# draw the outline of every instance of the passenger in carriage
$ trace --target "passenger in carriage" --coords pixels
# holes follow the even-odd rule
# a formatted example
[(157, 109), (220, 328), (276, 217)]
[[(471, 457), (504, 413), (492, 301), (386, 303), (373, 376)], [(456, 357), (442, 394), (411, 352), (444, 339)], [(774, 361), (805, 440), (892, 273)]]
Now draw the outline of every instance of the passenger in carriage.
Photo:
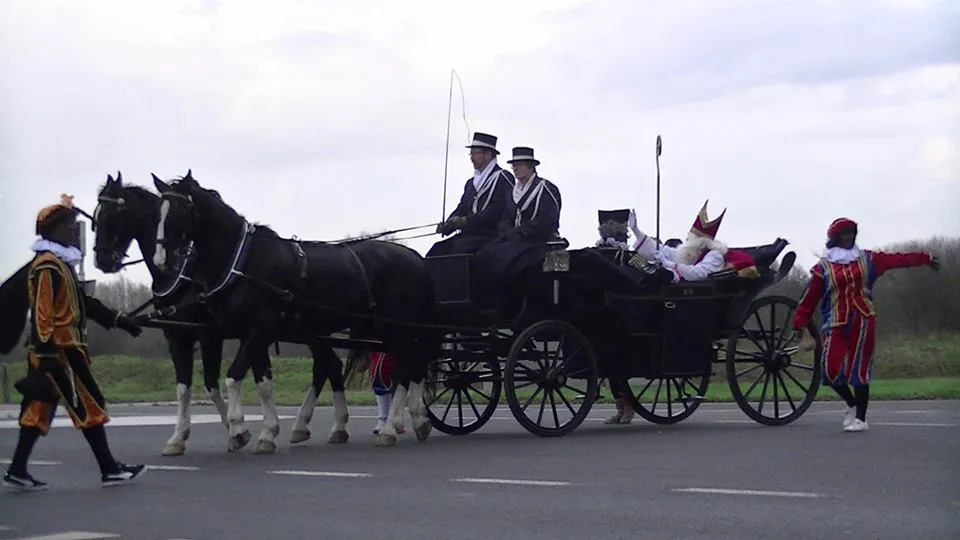
[(470, 157), (475, 169), (474, 176), (466, 181), (460, 202), (445, 222), (438, 225), (436, 232), (446, 237), (459, 230), (459, 234), (438, 242), (428, 251), (427, 256), (466, 254), (474, 253), (497, 237), (498, 226), (507, 198), (515, 183), (514, 175), (501, 168), (496, 161), (500, 151), (496, 150), (497, 136), (476, 132), (470, 148)]
[[(560, 190), (550, 181), (538, 175), (536, 167), (541, 162), (535, 158), (533, 149), (529, 147), (514, 147), (513, 158), (508, 162), (514, 170), (516, 182), (511, 191), (505, 194), (504, 210), (499, 224), (497, 237), (476, 254), (477, 273), (480, 277), (479, 288), (488, 292), (494, 298), (499, 296), (499, 288), (493, 286), (495, 281), (511, 281), (523, 270), (541, 261), (549, 250), (548, 241), (559, 238), (559, 223), (562, 201)], [(486, 298), (487, 294), (481, 294), (478, 298)]]
[[(631, 210), (628, 225), (638, 238), (633, 247), (643, 257), (659, 261), (662, 266), (673, 273), (673, 282), (706, 280), (711, 274), (729, 269), (735, 270), (743, 277), (754, 277), (758, 276), (754, 263), (746, 253), (738, 250), (731, 250), (724, 244), (716, 240), (718, 230), (726, 211), (725, 209), (715, 220), (709, 220), (707, 214), (707, 200), (702, 207), (689, 232), (685, 241), (678, 246), (673, 242), (658, 247), (656, 240), (646, 235), (637, 227), (635, 212)], [(675, 247), (668, 245), (674, 243)]]

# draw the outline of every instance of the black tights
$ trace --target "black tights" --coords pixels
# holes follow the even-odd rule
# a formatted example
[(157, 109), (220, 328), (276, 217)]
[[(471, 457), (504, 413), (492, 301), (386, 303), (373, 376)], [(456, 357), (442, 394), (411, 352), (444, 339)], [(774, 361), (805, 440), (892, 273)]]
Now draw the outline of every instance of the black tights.
[(853, 393), (845, 383), (832, 386), (834, 390), (846, 403), (848, 407), (856, 407), (856, 417), (864, 422), (869, 398), (869, 385), (858, 386), (854, 387)]
[[(81, 430), (95, 456), (102, 474), (117, 472), (118, 466), (109, 447), (104, 426), (102, 425)], [(19, 438), (9, 470), (14, 474), (27, 474), (27, 466), (29, 457), (41, 434), (39, 429), (31, 427), (21, 427)]]

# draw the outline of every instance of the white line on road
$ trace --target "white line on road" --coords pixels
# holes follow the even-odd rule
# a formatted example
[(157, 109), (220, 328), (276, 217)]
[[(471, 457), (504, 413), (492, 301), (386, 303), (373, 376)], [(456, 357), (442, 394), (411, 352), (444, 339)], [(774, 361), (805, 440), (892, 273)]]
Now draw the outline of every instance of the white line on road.
[(201, 467), (193, 466), (164, 465), (147, 465), (147, 468), (151, 470), (159, 470), (182, 471), (199, 471)]
[[(32, 460), (28, 460), (28, 465), (46, 466), (62, 465), (62, 462), (58, 461)], [(11, 464), (13, 460), (7, 459), (0, 459), (0, 464)]]
[(458, 478), (450, 480), (454, 482), (467, 483), (494, 484), (519, 485), (542, 486), (568, 486), (573, 485), (569, 482), (561, 481), (520, 480), (486, 478)]
[(0, 531), (10, 531), (12, 527), (0, 525)]
[[(111, 417), (108, 427), (136, 427), (176, 425), (177, 415), (119, 415)], [(222, 421), (218, 414), (196, 414), (191, 417), (192, 424), (214, 424)], [(73, 427), (71, 419), (63, 417), (54, 418), (51, 427), (58, 428)], [(0, 429), (19, 429), (19, 420), (1, 420)], [(262, 415), (256, 414), (248, 414), (243, 418), (249, 422), (262, 421)], [(288, 420), (296, 417), (292, 415), (278, 415), (279, 420)]]
[(922, 423), (900, 422), (872, 422), (872, 424), (880, 426), (909, 427), (960, 427), (960, 424), (934, 423)]
[(670, 490), (676, 492), (714, 494), (746, 495), (765, 496), (803, 498), (820, 498), (822, 495), (806, 492), (767, 491), (757, 490), (723, 489), (719, 488), (677, 488)]
[(288, 470), (267, 471), (268, 474), (282, 475), (303, 476), (333, 477), (356, 478), (371, 477), (372, 475), (365, 473), (334, 472), (328, 471), (289, 470)]
[(117, 534), (97, 532), (79, 531), (67, 531), (65, 532), (52, 534), (48, 535), (25, 537), (13, 539), (14, 540), (95, 540), (113, 538), (120, 538), (121, 536)]

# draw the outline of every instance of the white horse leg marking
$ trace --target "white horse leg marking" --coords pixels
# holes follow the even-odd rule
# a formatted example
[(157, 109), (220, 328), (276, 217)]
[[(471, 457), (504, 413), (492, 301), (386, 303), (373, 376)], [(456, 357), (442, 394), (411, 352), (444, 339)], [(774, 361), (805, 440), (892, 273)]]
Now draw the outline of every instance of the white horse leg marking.
[(228, 447), (229, 451), (235, 451), (244, 447), (250, 441), (250, 434), (244, 423), (242, 405), (242, 383), (227, 376), (226, 381), (228, 415)]
[(273, 453), (276, 449), (276, 445), (275, 438), (278, 436), (280, 428), (278, 415), (274, 401), (273, 390), (273, 380), (265, 378), (255, 385), (260, 399), (263, 410), (263, 427), (258, 438), (258, 443), (255, 449), (255, 453)]
[[(426, 414), (426, 407), (423, 400), (424, 388), (423, 383), (415, 383), (411, 382), (408, 397), (409, 402), (408, 405), (412, 422), (412, 427), (419, 441), (423, 442), (427, 439), (432, 429), (432, 427)], [(402, 411), (400, 417), (402, 420)]]
[(333, 444), (339, 444), (347, 442), (349, 436), (346, 427), (349, 418), (349, 414), (345, 397), (345, 393), (341, 391), (333, 391), (334, 421), (328, 443)]
[(309, 425), (315, 410), (317, 399), (317, 392), (315, 386), (311, 385), (307, 392), (302, 404), (298, 412), (296, 420), (292, 430), (290, 441), (292, 443), (297, 443), (305, 441), (311, 438), (311, 432)]
[(388, 416), (388, 420), (378, 434), (376, 442), (376, 446), (396, 446), (397, 436), (396, 426), (402, 422), (402, 413), (408, 391), (401, 385), (397, 384), (395, 388), (394, 394)]
[(162, 200), (160, 208), (160, 219), (158, 225), (156, 236), (157, 241), (153, 261), (156, 266), (162, 268), (164, 267), (166, 260), (166, 256), (165, 247), (163, 246), (165, 223), (169, 213), (170, 207), (170, 200)]
[(206, 390), (206, 395), (208, 399), (212, 401), (216, 409), (222, 420), (222, 422), (225, 427), (229, 427), (228, 416), (227, 418), (228, 412), (227, 405), (223, 397), (219, 388), (217, 388), (210, 390)]
[(175, 456), (182, 455), (185, 451), (185, 445), (190, 435), (191, 423), (190, 410), (192, 389), (184, 383), (177, 383), (177, 418), (173, 434), (167, 442), (162, 454), (166, 456)]

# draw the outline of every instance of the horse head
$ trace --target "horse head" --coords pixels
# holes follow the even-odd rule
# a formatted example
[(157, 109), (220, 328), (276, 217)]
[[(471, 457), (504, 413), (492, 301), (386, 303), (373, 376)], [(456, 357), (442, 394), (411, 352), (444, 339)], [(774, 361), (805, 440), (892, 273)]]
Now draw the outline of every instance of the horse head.
[(137, 186), (127, 186), (123, 184), (122, 174), (118, 171), (116, 178), (108, 174), (106, 183), (98, 194), (98, 203), (92, 219), (92, 229), (95, 235), (94, 251), (95, 255), (95, 266), (105, 273), (115, 273), (121, 269), (132, 241), (136, 238), (140, 243), (141, 252), (152, 251), (152, 245), (146, 241), (146, 234), (152, 219), (157, 199), (155, 195)]

